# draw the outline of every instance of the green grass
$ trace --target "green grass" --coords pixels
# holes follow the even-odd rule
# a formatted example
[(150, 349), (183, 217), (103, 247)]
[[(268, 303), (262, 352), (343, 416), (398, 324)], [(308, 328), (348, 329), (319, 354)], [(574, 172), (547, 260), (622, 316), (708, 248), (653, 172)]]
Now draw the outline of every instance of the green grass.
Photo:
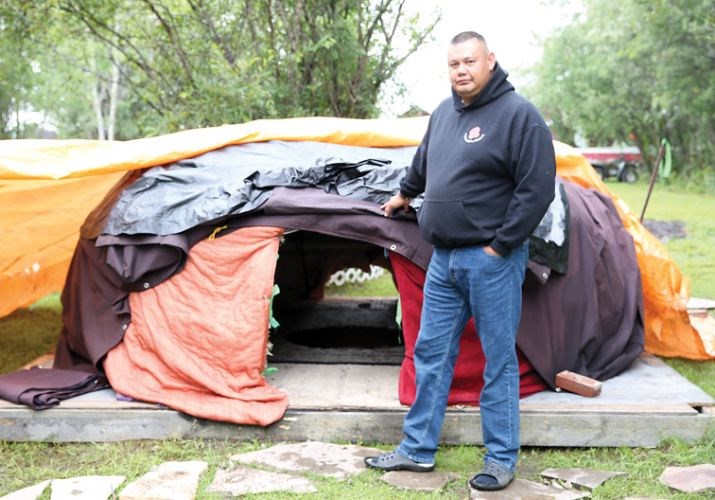
[[(123, 475), (127, 477), (125, 485), (141, 476), (154, 466), (168, 460), (204, 460), (210, 465), (202, 476), (197, 499), (215, 499), (223, 497), (206, 491), (217, 469), (228, 466), (232, 455), (255, 450), (270, 445), (266, 443), (241, 443), (229, 441), (192, 439), (178, 440), (75, 444), (25, 443), (0, 443), (0, 496), (47, 479), (91, 475)], [(522, 450), (520, 458), (519, 478), (540, 482), (539, 472), (549, 468), (585, 468), (597, 470), (625, 472), (624, 476), (611, 479), (593, 491), (592, 499), (611, 499), (629, 496), (682, 499), (708, 498), (707, 494), (690, 494), (678, 493), (659, 483), (657, 478), (667, 466), (687, 466), (711, 462), (715, 452), (715, 434), (711, 434), (694, 445), (670, 439), (654, 449), (612, 448), (569, 449), (529, 448)], [(471, 446), (443, 446), (437, 454), (438, 470), (455, 474), (458, 478), (436, 493), (407, 492), (394, 489), (381, 480), (381, 472), (368, 470), (346, 481), (310, 475), (319, 492), (305, 497), (327, 499), (359, 498), (364, 499), (460, 499), (467, 498), (466, 482), (474, 473), (483, 456), (483, 448)], [(295, 496), (286, 492), (250, 496), (263, 499), (289, 499)], [(390, 446), (376, 445), (385, 449)], [(47, 492), (43, 498), (50, 498)]]
[(0, 374), (15, 370), (30, 362), (39, 356), (54, 351), (61, 325), (61, 306), (58, 292), (45, 297), (29, 308), (18, 310), (6, 317), (0, 319)]
[[(685, 223), (687, 238), (672, 239), (666, 243), (667, 249), (685, 276), (689, 279), (691, 286), (691, 296), (715, 299), (715, 215), (715, 195), (689, 193), (674, 191), (661, 184), (656, 183), (645, 212), (645, 219), (665, 221), (680, 221)], [(647, 194), (647, 184), (643, 182), (631, 184), (616, 182), (607, 182), (608, 188), (629, 205), (631, 209), (638, 217), (641, 213)]]
[(375, 279), (361, 283), (347, 283), (340, 286), (330, 285), (325, 288), (325, 295), (344, 296), (371, 297), (389, 297), (398, 295), (391, 273), (388, 270), (383, 275)]

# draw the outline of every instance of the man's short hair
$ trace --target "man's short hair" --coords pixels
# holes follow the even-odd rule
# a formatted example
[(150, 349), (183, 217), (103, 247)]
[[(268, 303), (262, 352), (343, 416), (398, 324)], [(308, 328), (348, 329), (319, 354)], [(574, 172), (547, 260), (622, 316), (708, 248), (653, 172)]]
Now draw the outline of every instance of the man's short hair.
[(484, 37), (480, 34), (474, 31), (465, 31), (456, 35), (451, 39), (450, 44), (457, 44), (465, 42), (471, 39), (475, 39), (481, 42), (486, 46), (486, 41)]

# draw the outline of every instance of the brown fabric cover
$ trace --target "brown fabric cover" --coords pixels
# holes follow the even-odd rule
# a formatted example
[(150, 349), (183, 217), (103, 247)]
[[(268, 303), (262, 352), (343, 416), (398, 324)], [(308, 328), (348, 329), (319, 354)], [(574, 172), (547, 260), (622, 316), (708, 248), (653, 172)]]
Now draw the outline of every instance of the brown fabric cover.
[(531, 273), (527, 273), (523, 296), (522, 316), (516, 343), (548, 384), (554, 385), (556, 372), (568, 370), (604, 381), (626, 370), (643, 350), (644, 340), (642, 287), (632, 237), (625, 229), (611, 200), (597, 191), (580, 187), (572, 183), (564, 183), (568, 195), (571, 223), (568, 271), (565, 276), (553, 272), (545, 285), (540, 284)]

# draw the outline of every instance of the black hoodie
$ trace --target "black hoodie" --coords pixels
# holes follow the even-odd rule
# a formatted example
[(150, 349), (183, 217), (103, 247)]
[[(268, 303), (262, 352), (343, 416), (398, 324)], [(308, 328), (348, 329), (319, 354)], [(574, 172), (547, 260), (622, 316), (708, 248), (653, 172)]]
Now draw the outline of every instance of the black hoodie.
[(442, 102), (431, 116), (426, 134), (401, 185), (400, 191), (405, 197), (412, 198), (424, 191), (424, 201), (418, 213), (420, 230), (424, 238), (437, 247), (450, 248), (475, 245), (489, 245), (503, 256), (527, 239), (545, 213), (554, 196), (555, 158), (550, 131), (535, 107), (517, 93), (507, 79), (508, 74), (497, 64), (488, 82), (471, 103), (465, 107), (457, 94)]

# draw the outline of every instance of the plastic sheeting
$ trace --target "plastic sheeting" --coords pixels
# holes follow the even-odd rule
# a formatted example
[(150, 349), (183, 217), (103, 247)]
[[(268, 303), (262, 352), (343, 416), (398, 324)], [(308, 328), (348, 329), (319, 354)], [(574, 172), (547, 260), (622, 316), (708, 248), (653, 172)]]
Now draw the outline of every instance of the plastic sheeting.
[(190, 158), (229, 145), (273, 140), (296, 141), (313, 141), (360, 146), (385, 147), (415, 146), (419, 143), (426, 129), (426, 118), (366, 120), (327, 118), (318, 117), (277, 120), (260, 120), (241, 124), (191, 130), (162, 136), (119, 142), (76, 140), (0, 140), (0, 318), (19, 308), (27, 306), (48, 293), (62, 289), (72, 255), (78, 240), (79, 229), (87, 216), (127, 171), (148, 168)]
[[(272, 140), (324, 142), (359, 146), (382, 147), (414, 146), (419, 143), (426, 129), (427, 117), (406, 119), (382, 120), (361, 120), (330, 118), (301, 118), (282, 120), (261, 120), (243, 124), (193, 130), (157, 137), (121, 142), (25, 140), (0, 141), (0, 313), (0, 317), (28, 305), (49, 292), (61, 289), (82, 222), (117, 181), (121, 172), (168, 164), (229, 145)], [(646, 322), (646, 349), (654, 354), (699, 359), (713, 359), (715, 355), (706, 351), (702, 340), (689, 321), (686, 304), (689, 293), (683, 276), (663, 245), (639, 223), (636, 215), (620, 200), (610, 192), (583, 157), (567, 145), (555, 142), (558, 174), (583, 186), (591, 187), (611, 196), (627, 229), (634, 239), (643, 282)]]
[(124, 190), (111, 212), (103, 234), (119, 235), (146, 234), (163, 235), (174, 234), (221, 217), (246, 213), (256, 209), (269, 197), (274, 187), (319, 187), (328, 192), (375, 202), (384, 201), (397, 190), (401, 178), (414, 156), (415, 147), (387, 148), (372, 148), (309, 142), (270, 141), (228, 147), (164, 167), (153, 168)]
[[(299, 188), (316, 187), (329, 193), (378, 204), (384, 203), (396, 192), (412, 160), (416, 147), (380, 148), (329, 144), (310, 141), (301, 142), (269, 141), (227, 147), (163, 167), (152, 168), (124, 189), (111, 210), (102, 235), (170, 235), (226, 217), (244, 214), (259, 209), (277, 187)], [(565, 273), (568, 256), (567, 202), (560, 180), (555, 187), (555, 196), (546, 214), (532, 236), (531, 259), (560, 273)], [(423, 200), (419, 197), (412, 201), (412, 207), (419, 210)]]

